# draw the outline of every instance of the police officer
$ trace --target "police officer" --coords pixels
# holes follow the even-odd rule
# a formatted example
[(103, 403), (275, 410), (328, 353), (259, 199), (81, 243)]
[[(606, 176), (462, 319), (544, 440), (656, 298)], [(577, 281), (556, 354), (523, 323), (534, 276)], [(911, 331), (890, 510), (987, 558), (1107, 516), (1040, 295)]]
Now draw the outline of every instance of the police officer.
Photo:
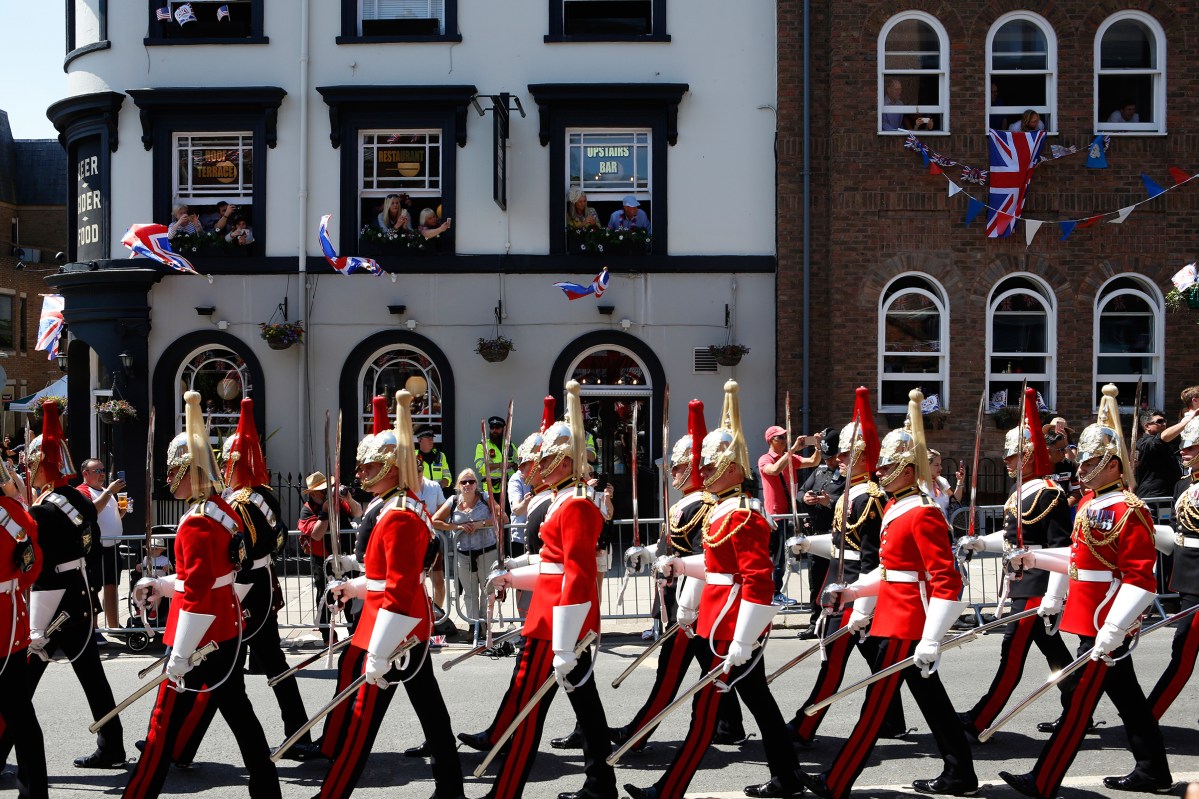
[(444, 489), (451, 485), (453, 478), (446, 455), (435, 443), (435, 434), (432, 427), (424, 426), (416, 432), (417, 446), (417, 457), (424, 477), (438, 483)]
[[(517, 466), (515, 448), (509, 443), (507, 452), (503, 452), (504, 436), (506, 425), (505, 420), (498, 416), (493, 416), (488, 419), (488, 438), (476, 445), (474, 460), (474, 468), (481, 481), (486, 483), (494, 501), (498, 502), (501, 494), (505, 461), (507, 461), (507, 472), (511, 473)], [(489, 474), (490, 480), (485, 476)]]

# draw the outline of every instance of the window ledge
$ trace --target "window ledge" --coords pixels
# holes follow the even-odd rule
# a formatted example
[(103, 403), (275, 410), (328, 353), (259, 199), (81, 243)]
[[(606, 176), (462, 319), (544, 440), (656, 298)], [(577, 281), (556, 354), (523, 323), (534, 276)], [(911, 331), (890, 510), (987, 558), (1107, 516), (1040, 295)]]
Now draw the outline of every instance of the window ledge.
[(1096, 130), (1093, 135), (1099, 136), (1122, 137), (1164, 137), (1169, 134), (1165, 131), (1125, 131), (1103, 130)]
[(942, 137), (952, 135), (952, 131), (877, 131), (877, 135), (881, 137), (905, 137), (910, 134), (920, 137), (925, 137), (929, 136)]
[(445, 35), (377, 36), (339, 36), (335, 37), (335, 43), (339, 45), (368, 44), (413, 43), (459, 43), (463, 41), (461, 34), (447, 34)]
[(110, 49), (111, 47), (111, 41), (107, 39), (91, 43), (75, 49), (65, 55), (63, 65), (64, 72), (67, 71), (67, 67), (76, 59), (89, 53)]
[(635, 42), (671, 43), (671, 36), (667, 34), (633, 35), (568, 35), (548, 34), (544, 36), (544, 43), (607, 43), (614, 42), (618, 43)]
[(253, 36), (241, 38), (202, 37), (194, 38), (170, 38), (148, 37), (143, 40), (144, 46), (179, 46), (202, 45), (220, 45), (269, 44), (269, 37), (263, 36)]

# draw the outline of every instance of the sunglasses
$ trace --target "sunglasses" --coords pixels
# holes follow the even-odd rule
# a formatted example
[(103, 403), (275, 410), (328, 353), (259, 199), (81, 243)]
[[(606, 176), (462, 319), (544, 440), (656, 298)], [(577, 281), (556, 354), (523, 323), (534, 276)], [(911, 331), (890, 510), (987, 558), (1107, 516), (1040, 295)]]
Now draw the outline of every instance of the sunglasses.
[(1148, 422), (1151, 424), (1158, 425), (1162, 425), (1166, 424), (1166, 419), (1152, 419)]
[(473, 485), (477, 484), (477, 481), (472, 479), (473, 480), (464, 480), (460, 481), (460, 485)]

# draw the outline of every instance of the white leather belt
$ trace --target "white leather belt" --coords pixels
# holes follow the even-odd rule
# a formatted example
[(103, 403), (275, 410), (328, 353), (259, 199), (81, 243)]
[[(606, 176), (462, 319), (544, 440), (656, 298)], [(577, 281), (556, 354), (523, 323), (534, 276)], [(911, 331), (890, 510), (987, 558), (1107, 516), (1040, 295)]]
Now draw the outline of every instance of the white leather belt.
[(555, 562), (539, 561), (539, 573), (543, 574), (560, 575), (565, 573), (564, 564)]
[(848, 549), (846, 549), (844, 553), (844, 560), (859, 561), (861, 560), (861, 554), (859, 551)]
[[(235, 573), (231, 571), (216, 578), (212, 586), (213, 589), (231, 585), (234, 581)], [(182, 593), (186, 591), (186, 581), (177, 579), (175, 582), (175, 589), (177, 593)]]
[(366, 590), (371, 591), (380, 592), (385, 590), (386, 586), (386, 579), (368, 579), (366, 582)]
[(264, 568), (270, 564), (271, 560), (271, 555), (266, 555), (253, 561), (251, 565), (251, 570)]
[(1043, 545), (1037, 544), (1026, 544), (1024, 548), (1030, 551), (1043, 549)]
[(19, 588), (19, 583), (17, 579), (11, 579), (6, 581), (0, 582), (0, 594), (11, 593)]
[(1176, 544), (1188, 548), (1199, 548), (1199, 538), (1187, 537), (1180, 537), (1176, 539)]
[(726, 573), (722, 573), (708, 572), (705, 578), (706, 584), (717, 586), (732, 586), (735, 581), (735, 575)]
[(56, 573), (64, 573), (83, 568), (85, 564), (83, 557), (75, 560), (69, 561), (56, 565), (55, 570)]
[(895, 583), (918, 583), (924, 581), (928, 575), (922, 575), (918, 572), (905, 570), (893, 570), (883, 567), (881, 570), (881, 576), (884, 581)]
[(1082, 582), (1109, 583), (1117, 579), (1113, 573), (1107, 570), (1100, 570), (1078, 569), (1071, 565), (1069, 575), (1071, 579)]

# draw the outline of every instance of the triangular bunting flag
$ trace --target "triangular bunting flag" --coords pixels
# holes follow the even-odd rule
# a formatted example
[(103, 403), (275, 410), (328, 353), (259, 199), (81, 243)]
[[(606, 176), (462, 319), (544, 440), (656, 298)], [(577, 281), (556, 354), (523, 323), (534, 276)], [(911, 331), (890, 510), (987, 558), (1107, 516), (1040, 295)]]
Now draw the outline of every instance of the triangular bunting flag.
[(1060, 241), (1065, 241), (1070, 235), (1076, 226), (1077, 223), (1073, 221), (1067, 221), (1058, 223), (1062, 233)]
[(980, 201), (970, 196), (965, 218), (965, 224), (970, 225), (984, 209), (984, 204)]
[(1033, 240), (1036, 234), (1043, 223), (1042, 221), (1025, 219), (1024, 220), (1026, 240), (1026, 246), (1031, 246)]
[(1142, 172), (1141, 177), (1150, 199), (1164, 192), (1164, 189), (1146, 174)]
[(1086, 218), (1076, 226), (1082, 228), (1087, 228), (1093, 225), (1099, 221), (1103, 216), (1102, 214)]
[(1183, 183), (1190, 179), (1192, 176), (1183, 170), (1177, 167), (1169, 167), (1169, 174), (1176, 185)]
[(922, 156), (924, 165), (927, 167), (930, 165), (930, 159), (927, 147), (922, 145), (920, 152)]
[(952, 197), (961, 192), (962, 191), (962, 187), (951, 180), (947, 178), (948, 184), (948, 196)]
[(997, 211), (994, 218), (996, 230), (1005, 235), (1010, 235), (1015, 230), (1015, 220), (1012, 215), (1001, 211)]
[(1108, 167), (1103, 142), (1103, 136), (1097, 136), (1088, 149), (1088, 155), (1086, 163), (1086, 168), (1095, 168), (1104, 169)]
[(929, 166), (929, 173), (934, 175), (943, 174), (941, 168), (934, 162), (930, 161)]
[(1107, 221), (1108, 223), (1115, 224), (1120, 224), (1124, 222), (1133, 211), (1135, 208), (1135, 204), (1134, 206), (1130, 206), (1120, 209), (1116, 218)]

